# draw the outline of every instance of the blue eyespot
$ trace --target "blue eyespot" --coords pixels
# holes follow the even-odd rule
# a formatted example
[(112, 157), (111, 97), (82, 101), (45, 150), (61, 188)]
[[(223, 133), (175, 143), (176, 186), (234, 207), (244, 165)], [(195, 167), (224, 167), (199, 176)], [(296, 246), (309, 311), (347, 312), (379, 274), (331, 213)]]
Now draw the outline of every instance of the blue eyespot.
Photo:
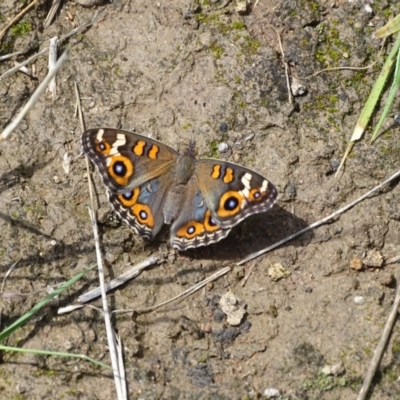
[(117, 161), (113, 166), (114, 173), (119, 176), (123, 177), (126, 175), (127, 171), (126, 165), (121, 161)]
[(239, 202), (237, 198), (235, 197), (230, 197), (225, 201), (224, 206), (225, 210), (230, 211), (235, 210), (238, 206)]
[(133, 191), (128, 191), (130, 192), (127, 192), (121, 195), (124, 197), (124, 199), (129, 200), (131, 200), (133, 196)]

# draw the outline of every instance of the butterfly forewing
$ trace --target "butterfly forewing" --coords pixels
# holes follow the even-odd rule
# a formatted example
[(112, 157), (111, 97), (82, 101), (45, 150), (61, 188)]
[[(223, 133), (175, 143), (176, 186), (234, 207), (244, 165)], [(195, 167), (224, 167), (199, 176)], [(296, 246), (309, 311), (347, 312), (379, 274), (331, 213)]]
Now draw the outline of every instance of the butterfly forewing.
[(107, 188), (113, 192), (122, 193), (127, 190), (131, 190), (152, 179), (161, 175), (165, 174), (174, 167), (174, 162), (178, 154), (176, 151), (162, 143), (150, 138), (130, 132), (121, 130), (106, 128), (99, 129), (91, 129), (84, 132), (82, 138), (82, 145), (84, 151), (97, 167)]
[(277, 190), (273, 184), (259, 174), (247, 168), (228, 162), (211, 159), (203, 159), (198, 161), (195, 172), (197, 177), (199, 187), (206, 203), (217, 223), (224, 229), (231, 228), (247, 217), (254, 214), (264, 212), (273, 206), (277, 197)]

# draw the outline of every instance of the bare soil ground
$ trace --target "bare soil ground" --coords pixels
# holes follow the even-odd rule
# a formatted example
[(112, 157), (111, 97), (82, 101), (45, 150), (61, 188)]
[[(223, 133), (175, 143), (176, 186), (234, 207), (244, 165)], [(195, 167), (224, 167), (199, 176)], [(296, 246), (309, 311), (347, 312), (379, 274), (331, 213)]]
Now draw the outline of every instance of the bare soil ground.
[[(68, 279), (95, 260), (91, 227), (87, 213), (88, 193), (84, 159), (81, 155), (79, 122), (75, 117), (74, 83), (78, 83), (87, 127), (118, 127), (157, 138), (175, 148), (195, 137), (200, 157), (214, 156), (253, 168), (273, 182), (279, 190), (278, 202), (271, 212), (253, 217), (236, 227), (228, 238), (215, 245), (174, 255), (109, 297), (113, 309), (141, 309), (169, 299), (215, 271), (289, 235), (344, 206), (399, 169), (399, 127), (387, 126), (387, 132), (375, 145), (357, 144), (339, 180), (333, 174), (381, 64), (364, 71), (341, 70), (304, 78), (326, 67), (367, 65), (378, 57), (380, 42), (371, 33), (399, 11), (394, 1), (373, 2), (371, 12), (363, 1), (260, 1), (240, 15), (236, 2), (151, 1), (123, 0), (89, 9), (66, 0), (50, 28), (42, 29), (51, 2), (39, 2), (0, 43), (1, 54), (22, 50), (21, 61), (46, 46), (50, 38), (73, 30), (73, 22), (80, 24), (90, 19), (97, 9), (106, 13), (98, 25), (69, 39), (69, 58), (57, 77), (58, 99), (43, 96), (9, 140), (0, 144), (0, 248), (2, 277), (16, 260), (21, 259), (6, 283), (5, 292), (30, 294)], [(120, 315), (113, 321), (123, 343), (131, 399), (243, 399), (263, 397), (266, 388), (277, 388), (283, 399), (355, 399), (394, 299), (394, 288), (400, 272), (397, 264), (355, 271), (349, 268), (352, 259), (361, 259), (371, 250), (380, 252), (385, 259), (400, 254), (398, 186), (396, 182), (332, 222), (231, 273), (182, 302), (151, 313)], [(0, 399), (115, 399), (111, 374), (76, 360), (3, 353), (0, 368)], [(69, 315), (57, 316), (57, 307), (75, 302), (78, 296), (98, 284), (95, 270), (77, 286), (7, 341), (7, 345), (82, 353), (109, 363), (102, 316), (89, 307)], [(109, 218), (109, 207), (99, 176), (95, 174), (101, 219), (101, 237), (110, 280), (151, 254), (167, 251), (168, 228), (151, 243), (140, 241), (126, 226)], [(397, 323), (372, 389), (371, 399), (400, 399), (400, 327)], [(5, 127), (37, 87), (38, 81), (19, 73), (0, 81), (0, 126)], [(40, 294), (1, 300), (1, 324), (5, 328), (44, 296)], [(219, 297), (231, 290), (248, 308), (241, 326), (229, 326), (219, 306)], [(290, 71), (308, 90), (291, 105), (288, 101), (284, 63), (273, 25), (280, 33)], [(0, 1), (0, 25), (4, 25), (24, 5), (16, 0)], [(280, 263), (291, 275), (275, 282), (267, 272), (273, 263)], [(43, 79), (47, 72), (47, 58), (43, 57), (34, 62), (38, 79)], [(343, 368), (338, 376), (325, 376), (320, 369), (342, 363)], [(68, 175), (61, 164), (66, 151), (75, 157)], [(0, 62), (0, 74), (13, 66), (12, 61)], [(254, 268), (244, 287), (240, 282), (250, 268)], [(218, 153), (219, 143), (228, 143), (229, 151)]]

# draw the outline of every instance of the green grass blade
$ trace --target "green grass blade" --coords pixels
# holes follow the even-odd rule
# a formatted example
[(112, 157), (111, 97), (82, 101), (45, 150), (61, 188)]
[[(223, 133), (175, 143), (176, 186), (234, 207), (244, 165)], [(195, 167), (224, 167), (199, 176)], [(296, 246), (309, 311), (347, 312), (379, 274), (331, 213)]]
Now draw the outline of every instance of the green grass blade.
[(86, 269), (80, 273), (75, 276), (71, 279), (63, 284), (58, 288), (48, 295), (31, 309), (30, 311), (25, 314), (12, 324), (0, 333), (0, 342), (6, 338), (13, 332), (24, 324), (35, 314), (55, 297), (60, 294), (71, 286), (77, 281), (83, 277), (90, 269)]
[(366, 128), (373, 113), (377, 103), (383, 91), (386, 82), (389, 77), (395, 62), (397, 58), (400, 46), (400, 34), (396, 40), (390, 53), (386, 60), (371, 92), (365, 104), (354, 129), (353, 133), (339, 167), (335, 175), (336, 177), (344, 164), (347, 157), (350, 152), (354, 142), (360, 139)]
[(377, 103), (381, 95), (388, 77), (389, 77), (398, 53), (400, 46), (400, 35), (399, 35), (378, 77), (373, 88), (361, 113), (358, 121), (355, 128), (352, 136), (351, 141), (359, 140), (363, 133), (369, 121)]
[(111, 367), (107, 365), (88, 356), (82, 354), (78, 354), (59, 352), (41, 350), (33, 349), (28, 349), (11, 347), (0, 345), (0, 350), (11, 352), (27, 353), (40, 355), (47, 356), (58, 356), (63, 357), (76, 358), (91, 362), (103, 368), (111, 370)]
[[(390, 91), (387, 99), (385, 105), (384, 109), (378, 123), (375, 128), (372, 137), (370, 144), (374, 142), (377, 137), (381, 127), (389, 112), (390, 108), (393, 103), (395, 96), (400, 84), (400, 50), (397, 53), (397, 58), (395, 70), (394, 77)], [(400, 34), (398, 39), (400, 39)]]
[(386, 37), (400, 30), (400, 15), (399, 15), (389, 21), (386, 25), (375, 32), (375, 37), (380, 38)]

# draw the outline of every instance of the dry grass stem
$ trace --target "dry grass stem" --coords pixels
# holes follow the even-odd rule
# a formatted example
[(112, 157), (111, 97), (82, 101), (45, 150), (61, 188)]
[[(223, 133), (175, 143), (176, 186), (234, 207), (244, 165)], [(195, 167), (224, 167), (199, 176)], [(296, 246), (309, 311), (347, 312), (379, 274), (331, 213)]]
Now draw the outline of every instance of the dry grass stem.
[(26, 7), (9, 22), (6, 26), (0, 33), (0, 42), (9, 28), (16, 22), (28, 11), (33, 7), (38, 0), (34, 0)]
[[(158, 263), (160, 260), (156, 257), (152, 256), (141, 262), (111, 281), (106, 284), (105, 287), (106, 292), (114, 290), (140, 274), (141, 271), (145, 269)], [(101, 295), (100, 288), (97, 288), (82, 295), (78, 298), (79, 303), (83, 304), (91, 301)]]
[(56, 74), (66, 60), (67, 56), (67, 51), (65, 51), (60, 58), (54, 67), (53, 71), (49, 71), (47, 75), (27, 102), (19, 113), (15, 118), (4, 130), (0, 135), (0, 141), (5, 139), (12, 133), (29, 111), (35, 104), (51, 80)]
[(391, 332), (393, 328), (394, 324), (397, 319), (398, 312), (400, 303), (400, 284), (397, 288), (396, 295), (393, 305), (392, 309), (388, 317), (387, 321), (376, 349), (375, 349), (373, 357), (369, 368), (358, 396), (356, 400), (364, 400), (367, 395), (373, 378), (378, 367), (383, 354), (385, 349)]

